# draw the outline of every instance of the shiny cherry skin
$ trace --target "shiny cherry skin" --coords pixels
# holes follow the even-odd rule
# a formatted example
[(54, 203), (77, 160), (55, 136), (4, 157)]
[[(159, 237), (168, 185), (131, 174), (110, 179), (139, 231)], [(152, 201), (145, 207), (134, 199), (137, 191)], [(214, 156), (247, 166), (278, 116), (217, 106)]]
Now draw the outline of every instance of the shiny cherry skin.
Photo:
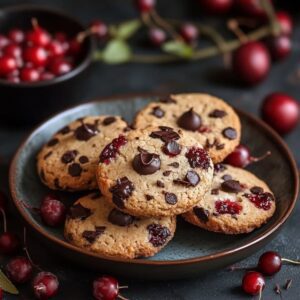
[(39, 272), (35, 277), (32, 284), (33, 288), (34, 296), (35, 294), (36, 299), (46, 300), (51, 298), (57, 295), (59, 287), (59, 282), (57, 278), (53, 273), (47, 272)]
[(234, 6), (238, 12), (244, 15), (254, 17), (258, 19), (264, 19), (266, 18), (266, 14), (263, 8), (260, 4), (260, 0), (235, 0), (234, 2)]
[(156, 0), (137, 0), (135, 1), (136, 7), (140, 13), (147, 13), (153, 9), (156, 4)]
[(284, 93), (280, 92), (275, 92), (265, 97), (261, 110), (263, 120), (276, 130), (279, 134), (287, 134), (295, 128), (299, 121), (299, 115), (300, 117), (299, 108), (299, 103), (295, 99), (288, 95)]
[(51, 57), (56, 57), (63, 56), (65, 52), (65, 50), (63, 44), (57, 40), (53, 40), (47, 45), (46, 50), (48, 52), (48, 56)]
[(114, 300), (117, 298), (119, 291), (119, 286), (118, 282), (114, 277), (108, 276), (104, 276), (97, 278), (93, 283), (93, 295), (95, 299), (100, 300)]
[(281, 257), (277, 252), (271, 251), (269, 251), (262, 254), (259, 259), (258, 265), (257, 267), (259, 271), (265, 275), (267, 275), (271, 276), (280, 271), (282, 264)]
[(40, 74), (38, 70), (32, 67), (25, 67), (21, 69), (20, 73), (20, 77), (21, 81), (26, 82), (34, 82), (39, 81), (40, 77)]
[(10, 43), (9, 39), (5, 36), (1, 34), (0, 35), (0, 49), (2, 49)]
[(159, 28), (151, 28), (148, 33), (148, 36), (150, 41), (152, 45), (158, 47), (162, 45), (166, 40), (167, 37), (165, 31)]
[(281, 29), (281, 34), (284, 35), (290, 36), (292, 34), (293, 30), (293, 21), (291, 16), (288, 12), (282, 11), (277, 11), (276, 13), (277, 21), (279, 22)]
[(24, 51), (24, 60), (33, 64), (34, 66), (39, 67), (43, 67), (47, 64), (48, 60), (48, 55), (46, 50), (42, 47), (36, 46), (32, 46), (34, 47), (27, 47)]
[(268, 50), (262, 42), (256, 41), (246, 43), (241, 46), (233, 53), (232, 62), (232, 68), (236, 76), (243, 82), (249, 85), (253, 85), (258, 83), (262, 81), (268, 75), (270, 68), (270, 56)]
[(15, 283), (24, 283), (30, 280), (31, 277), (33, 272), (33, 268), (29, 260), (25, 257), (17, 257), (12, 259), (11, 259), (6, 266), (6, 272), (9, 278)]
[(47, 46), (50, 42), (51, 38), (48, 32), (45, 30), (39, 27), (37, 27), (35, 28), (27, 34), (26, 39), (27, 43), (30, 44), (37, 46), (43, 47)]
[(4, 57), (0, 57), (0, 75), (4, 76), (7, 75), (17, 69), (17, 62), (15, 58), (11, 56), (2, 56)]
[(179, 30), (182, 37), (185, 41), (185, 42), (190, 43), (194, 42), (198, 37), (199, 36), (199, 32), (197, 27), (194, 24), (190, 23), (186, 23), (181, 25), (180, 30)]
[(0, 253), (3, 254), (8, 255), (16, 253), (19, 248), (20, 245), (18, 237), (13, 233), (9, 232), (5, 232), (0, 235)]
[(254, 271), (248, 271), (244, 276), (242, 282), (242, 287), (245, 293), (252, 295), (257, 295), (264, 289), (265, 285), (265, 280), (262, 274), (258, 272)]
[(46, 71), (46, 72), (41, 73), (40, 76), (39, 80), (43, 81), (47, 80), (51, 80), (55, 78), (55, 75), (53, 73), (49, 72)]
[(97, 38), (101, 40), (101, 39), (105, 38), (108, 34), (108, 28), (106, 24), (103, 21), (99, 20), (95, 20), (91, 22), (89, 26), (90, 30)]
[(23, 43), (25, 39), (25, 35), (24, 31), (20, 30), (22, 29), (15, 28), (13, 29), (11, 29), (8, 33), (8, 38), (13, 42), (17, 44)]
[(68, 44), (68, 46), (67, 53), (71, 55), (75, 55), (75, 56), (80, 54), (82, 48), (82, 44), (76, 39), (72, 39)]
[(228, 155), (225, 160), (225, 163), (229, 164), (236, 167), (243, 168), (247, 166), (250, 162), (250, 153), (249, 148), (241, 144), (235, 148), (233, 152)]
[(42, 203), (40, 207), (40, 214), (43, 221), (45, 223), (50, 226), (55, 227), (60, 225), (64, 222), (66, 214), (66, 208), (64, 204), (60, 201), (56, 199), (51, 199), (47, 198), (42, 201)]
[(291, 52), (292, 47), (292, 43), (290, 38), (291, 37), (283, 35), (279, 35), (281, 36), (274, 37), (270, 37), (267, 41), (267, 45), (268, 47), (273, 60), (275, 61), (279, 61), (285, 59)]
[(53, 61), (52, 61), (49, 67), (49, 69), (54, 75), (59, 76), (69, 72), (72, 70), (72, 65), (68, 62), (64, 60), (55, 60)]
[(8, 45), (3, 49), (4, 56), (5, 55), (10, 56), (16, 58), (17, 58), (21, 57), (22, 53), (22, 49), (18, 44), (12, 43)]
[(206, 13), (213, 15), (219, 15), (224, 14), (229, 12), (232, 7), (234, 0), (198, 0), (198, 4), (199, 3), (202, 10)]

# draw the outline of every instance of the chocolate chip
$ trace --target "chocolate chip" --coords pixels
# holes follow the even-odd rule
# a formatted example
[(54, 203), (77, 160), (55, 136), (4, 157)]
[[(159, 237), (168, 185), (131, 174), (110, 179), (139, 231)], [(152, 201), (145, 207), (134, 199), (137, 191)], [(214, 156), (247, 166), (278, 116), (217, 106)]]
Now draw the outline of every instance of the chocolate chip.
[(97, 238), (98, 237), (102, 234), (103, 234), (106, 228), (105, 226), (97, 226), (94, 231), (83, 231), (82, 236), (84, 238), (90, 243), (93, 243)]
[(76, 139), (80, 141), (87, 141), (91, 138), (99, 133), (99, 131), (96, 124), (86, 124), (82, 122), (82, 125), (78, 126), (74, 133)]
[(226, 111), (216, 109), (212, 111), (209, 115), (209, 117), (214, 118), (222, 118), (228, 114), (225, 112)]
[(173, 103), (177, 103), (176, 100), (173, 99), (172, 96), (166, 96), (168, 97), (161, 98), (160, 101), (162, 103), (169, 104)]
[(112, 193), (112, 199), (115, 205), (119, 207), (120, 208), (125, 208), (125, 203), (124, 205), (125, 200), (129, 198), (131, 196), (134, 189), (134, 186), (132, 182), (126, 177), (122, 177), (121, 179), (117, 179), (116, 185), (112, 186), (109, 191)]
[(201, 222), (206, 223), (209, 221), (209, 211), (204, 209), (205, 208), (199, 207), (197, 207), (197, 206), (193, 208), (193, 211), (194, 213)]
[(225, 144), (217, 144), (216, 147), (217, 150), (221, 150), (225, 148)]
[(51, 147), (57, 144), (59, 141), (57, 138), (54, 138), (50, 140), (47, 145), (49, 147)]
[(130, 215), (120, 211), (116, 209), (113, 209), (110, 213), (108, 217), (108, 221), (113, 224), (115, 225), (122, 226), (127, 226), (133, 223), (134, 219), (134, 217)]
[(263, 188), (256, 186), (255, 186), (250, 189), (250, 190), (252, 194), (259, 194), (263, 193)]
[(150, 137), (154, 138), (158, 138), (162, 140), (163, 142), (167, 143), (167, 142), (180, 139), (180, 135), (171, 128), (163, 126), (160, 127), (161, 130), (159, 131), (155, 131), (150, 134)]
[(170, 172), (172, 171), (168, 170), (163, 172), (163, 176), (167, 176), (166, 177), (170, 175), (172, 173)]
[(116, 120), (116, 118), (112, 116), (111, 117), (107, 117), (104, 119), (102, 124), (105, 126), (107, 126), (115, 122)]
[(59, 134), (63, 134), (64, 135), (70, 132), (71, 130), (69, 126), (66, 126), (64, 127), (58, 131)]
[(194, 112), (193, 108), (192, 108), (186, 112), (183, 113), (179, 118), (177, 124), (182, 128), (190, 131), (194, 131), (198, 130), (201, 126), (202, 122), (201, 118), (198, 114)]
[(225, 137), (230, 140), (233, 140), (237, 138), (237, 133), (235, 129), (231, 127), (227, 127), (229, 128), (225, 128), (222, 133), (224, 137)]
[(179, 168), (179, 163), (178, 162), (174, 162), (169, 164), (167, 165), (175, 168)]
[(147, 201), (149, 201), (155, 198), (151, 195), (146, 194), (145, 197)]
[(92, 213), (90, 209), (83, 206), (79, 203), (70, 207), (68, 213), (68, 217), (72, 219), (77, 219), (84, 220), (88, 218)]
[(78, 151), (76, 150), (71, 150), (69, 151), (68, 151), (63, 154), (61, 158), (61, 162), (67, 164), (73, 161), (76, 157), (78, 153)]
[(218, 195), (219, 193), (219, 189), (217, 188), (211, 190), (211, 195)]
[(172, 140), (173, 141), (166, 142), (164, 146), (162, 148), (163, 152), (168, 155), (172, 157), (177, 156), (181, 151), (181, 147), (177, 142)]
[(164, 188), (165, 186), (163, 182), (159, 180), (158, 179), (156, 185), (161, 188)]
[(239, 181), (235, 180), (226, 180), (228, 181), (224, 181), (221, 185), (222, 190), (226, 192), (233, 193), (237, 193), (243, 190), (243, 189)]
[(191, 170), (192, 171), (188, 171), (184, 179), (175, 179), (172, 181), (176, 184), (178, 184), (183, 185), (188, 187), (192, 186), (196, 186), (200, 181), (200, 177), (199, 176), (195, 171)]
[(170, 204), (171, 205), (175, 205), (177, 202), (177, 197), (174, 193), (170, 193), (166, 192), (165, 195), (165, 199), (166, 203)]
[(89, 160), (87, 156), (80, 156), (79, 158), (79, 162), (82, 164), (84, 164), (89, 162)]
[(228, 174), (226, 174), (222, 176), (222, 179), (225, 181), (231, 180), (232, 178), (232, 176)]
[(158, 118), (162, 118), (165, 114), (165, 112), (158, 106), (154, 107), (153, 106), (152, 115), (153, 115)]
[(51, 151), (50, 151), (44, 156), (44, 160), (45, 160), (51, 156), (53, 152)]
[(228, 168), (223, 164), (219, 163), (218, 163), (214, 165), (214, 169), (215, 173), (222, 172)]
[(69, 165), (68, 169), (68, 173), (73, 177), (78, 177), (80, 176), (82, 172), (82, 168), (81, 168), (80, 164), (76, 163), (72, 163), (74, 164)]
[(147, 175), (152, 174), (159, 170), (160, 169), (161, 161), (159, 155), (152, 153), (145, 152), (141, 152), (135, 156), (132, 163), (133, 168), (138, 174), (143, 175)]
[(154, 247), (158, 247), (163, 246), (166, 242), (167, 239), (171, 234), (170, 230), (166, 227), (159, 224), (156, 224), (154, 223), (149, 225), (148, 224), (147, 228), (149, 235), (149, 241)]

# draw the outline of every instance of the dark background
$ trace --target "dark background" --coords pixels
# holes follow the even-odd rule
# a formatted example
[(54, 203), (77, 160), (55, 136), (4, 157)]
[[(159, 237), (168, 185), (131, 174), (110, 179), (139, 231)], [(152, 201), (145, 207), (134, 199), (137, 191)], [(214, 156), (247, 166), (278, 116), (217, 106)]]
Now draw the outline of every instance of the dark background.
[[(149, 65), (127, 64), (115, 66), (110, 66), (95, 62), (90, 69), (91, 80), (84, 87), (84, 97), (76, 100), (84, 101), (101, 96), (109, 96), (116, 94), (138, 92), (177, 92), (198, 91), (211, 93), (225, 99), (235, 106), (258, 115), (260, 105), (264, 96), (273, 91), (285, 91), (296, 98), (300, 98), (299, 80), (295, 75), (299, 67), (299, 52), (300, 28), (296, 28), (293, 38), (293, 51), (290, 57), (283, 62), (273, 65), (270, 75), (262, 84), (252, 88), (241, 86), (224, 70), (223, 62), (221, 57), (198, 62), (163, 65)], [(179, 281), (149, 282), (136, 281), (119, 278), (121, 285), (129, 285), (128, 290), (121, 291), (126, 298), (133, 299), (247, 299), (252, 298), (243, 294), (239, 288), (243, 271), (229, 272), (225, 270), (220, 270), (203, 277)], [(59, 258), (47, 248), (39, 244), (39, 240), (30, 234), (29, 247), (35, 261), (44, 269), (54, 272), (59, 278), (61, 285), (61, 290), (57, 299), (91, 299), (91, 284), (93, 279), (102, 273), (93, 272), (81, 268)], [(110, 23), (136, 17), (136, 11), (132, 8), (131, 1), (119, 0), (88, 0), (64, 1), (60, 0), (42, 1), (34, 1), (0, 0), (1, 6), (25, 3), (33, 3), (61, 9), (77, 17), (84, 23), (88, 24), (91, 19), (102, 19)], [(300, 236), (299, 225), (300, 209), (298, 204), (296, 209), (285, 225), (279, 236), (275, 239), (264, 249), (240, 263), (247, 266), (251, 266), (256, 263), (259, 254), (267, 250), (276, 250), (285, 257), (296, 258), (300, 255)], [(9, 162), (18, 145), (30, 129), (0, 128), (0, 155), (1, 159), (0, 172), (0, 185), (7, 190), (7, 174)], [(300, 266), (283, 266), (282, 271), (274, 277), (267, 280), (267, 285), (263, 294), (263, 299), (281, 299), (274, 291), (275, 284), (284, 285), (287, 279), (293, 279), (292, 286), (288, 291), (283, 290), (283, 299), (299, 299), (300, 285)], [(201, 20), (200, 10), (195, 9), (192, 4), (193, 0), (186, 1), (180, 0), (166, 1), (158, 0), (160, 11), (163, 15), (176, 18)], [(300, 143), (299, 134), (299, 127), (285, 138), (293, 152), (299, 165), (300, 159)], [(13, 213), (9, 217), (11, 221), (10, 228), (22, 232), (18, 216)], [(21, 299), (33, 299), (28, 284), (20, 288)], [(5, 259), (1, 257), (1, 264), (5, 263)], [(7, 295), (5, 299), (16, 299)], [(275, 172), (273, 176), (281, 176)], [(295, 11), (300, 9), (299, 4)]]

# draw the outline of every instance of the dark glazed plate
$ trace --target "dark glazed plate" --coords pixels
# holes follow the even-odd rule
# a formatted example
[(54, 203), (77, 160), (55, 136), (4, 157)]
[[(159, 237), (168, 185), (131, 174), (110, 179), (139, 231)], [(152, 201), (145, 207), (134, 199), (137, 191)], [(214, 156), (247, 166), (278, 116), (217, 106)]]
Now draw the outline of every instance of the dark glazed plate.
[[(241, 111), (238, 112), (241, 119), (243, 128), (242, 137), (243, 143), (247, 144), (255, 154), (261, 154), (270, 149), (273, 155), (263, 161), (253, 165), (250, 169), (269, 184), (277, 199), (277, 210), (272, 219), (263, 227), (247, 235), (231, 236), (207, 232), (186, 223), (178, 217), (178, 229), (174, 239), (160, 253), (149, 259), (128, 260), (115, 258), (110, 258), (88, 252), (71, 245), (64, 240), (61, 229), (53, 229), (46, 226), (42, 223), (38, 215), (32, 213), (29, 209), (25, 208), (21, 201), (25, 201), (29, 206), (38, 207), (41, 199), (48, 191), (41, 183), (36, 173), (35, 158), (37, 153), (44, 143), (48, 141), (52, 134), (74, 119), (87, 115), (104, 114), (117, 114), (121, 115), (130, 122), (137, 111), (156, 96), (138, 96), (120, 97), (122, 96), (89, 103), (65, 111), (55, 116), (33, 131), (19, 149), (14, 158), (10, 170), (10, 187), (15, 205), (24, 219), (40, 236), (47, 243), (60, 254), (88, 267), (112, 274), (148, 279), (165, 279), (180, 278), (199, 274), (231, 264), (257, 251), (273, 238), (290, 215), (295, 205), (298, 191), (298, 177), (296, 165), (289, 150), (280, 137), (261, 121)], [(74, 196), (69, 194), (63, 194), (69, 204), (73, 201)]]

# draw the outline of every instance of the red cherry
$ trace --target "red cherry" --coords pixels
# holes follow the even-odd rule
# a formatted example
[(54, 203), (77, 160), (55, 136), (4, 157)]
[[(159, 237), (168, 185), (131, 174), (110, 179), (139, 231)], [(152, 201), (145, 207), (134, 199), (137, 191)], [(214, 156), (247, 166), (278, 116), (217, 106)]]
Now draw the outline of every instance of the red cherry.
[(269, 49), (271, 55), (274, 61), (275, 60), (276, 61), (281, 60), (287, 57), (290, 53), (291, 52), (292, 44), (291, 40), (289, 36), (282, 35), (280, 36), (274, 37), (270, 37), (267, 41), (267, 45)]
[(234, 72), (240, 80), (247, 84), (252, 85), (258, 83), (264, 79), (267, 75), (269, 71), (270, 67), (270, 56), (268, 50), (262, 42), (257, 41), (255, 42), (249, 42), (239, 47), (233, 54), (232, 63), (232, 67)]
[(52, 61), (49, 67), (50, 71), (57, 76), (62, 75), (71, 71), (72, 69), (72, 65), (68, 62), (64, 60), (55, 60), (53, 61)]
[(158, 47), (165, 42), (167, 36), (166, 35), (165, 31), (159, 28), (151, 28), (148, 33), (148, 35), (149, 39), (152, 44), (153, 45)]
[(258, 266), (258, 270), (264, 274), (267, 275), (273, 275), (278, 272), (280, 271), (282, 264), (281, 257), (277, 252), (271, 251), (269, 251), (262, 254), (259, 259)]
[(38, 26), (31, 31), (27, 33), (26, 40), (29, 44), (33, 44), (34, 45), (43, 47), (47, 46), (50, 42), (51, 38), (48, 32)]
[(102, 39), (107, 36), (108, 32), (108, 28), (106, 24), (103, 22), (99, 20), (95, 20), (90, 23), (89, 27), (91, 31), (97, 38)]
[(46, 72), (41, 73), (40, 78), (38, 78), (42, 81), (49, 80), (51, 80), (55, 78), (54, 74), (51, 73), (46, 71)]
[(38, 299), (46, 300), (53, 297), (58, 294), (59, 282), (57, 278), (53, 273), (47, 272), (39, 272), (35, 277), (33, 281), (33, 289), (35, 297)]
[(67, 37), (65, 33), (63, 32), (56, 32), (54, 35), (54, 39), (62, 43), (67, 41)]
[(293, 30), (293, 22), (292, 18), (289, 13), (288, 13), (284, 11), (277, 11), (276, 13), (277, 21), (279, 22), (281, 29), (281, 34), (286, 35), (291, 35)]
[(6, 266), (6, 272), (8, 276), (13, 282), (18, 283), (24, 283), (28, 281), (31, 277), (33, 272), (33, 268), (29, 260), (25, 257), (18, 257), (11, 259)]
[(20, 76), (21, 80), (25, 82), (33, 82), (38, 81), (40, 77), (40, 73), (37, 70), (37, 69), (30, 67), (25, 67), (21, 69)]
[(48, 52), (49, 57), (54, 57), (63, 56), (65, 51), (64, 47), (62, 43), (56, 40), (52, 40), (48, 45), (46, 48), (46, 49)]
[(13, 76), (9, 75), (6, 79), (8, 79), (6, 80), (12, 83), (19, 83), (20, 82), (20, 78), (18, 76), (14, 76), (13, 74)]
[(15, 43), (19, 44), (23, 42), (24, 42), (25, 38), (25, 34), (24, 33), (21, 29), (15, 28), (16, 29), (11, 29), (8, 34), (8, 38)]
[(9, 232), (5, 232), (0, 235), (0, 253), (3, 254), (12, 254), (16, 252), (19, 248), (20, 245), (18, 237), (14, 234)]
[(285, 134), (289, 132), (294, 128), (295, 128), (299, 120), (299, 104), (295, 99), (284, 93), (278, 92), (269, 95), (264, 99), (262, 107), (262, 118), (272, 127), (281, 134)]
[(60, 201), (56, 199), (51, 199), (47, 197), (43, 200), (41, 205), (40, 208), (40, 214), (42, 219), (47, 225), (55, 227), (60, 225), (64, 222), (66, 213), (66, 209), (64, 204)]
[(206, 13), (213, 14), (223, 14), (228, 13), (230, 9), (231, 9), (233, 4), (233, 0), (198, 0), (202, 10)]
[(226, 157), (225, 162), (226, 163), (236, 167), (244, 168), (246, 166), (250, 163), (250, 153), (249, 148), (243, 145), (238, 145), (233, 152)]
[(4, 57), (0, 57), (0, 75), (7, 75), (17, 69), (17, 62), (15, 58), (10, 56), (2, 56)]
[(256, 295), (258, 294), (264, 289), (265, 285), (265, 281), (263, 276), (261, 273), (253, 271), (248, 271), (244, 276), (242, 282), (242, 287), (245, 293), (252, 295)]
[(198, 28), (196, 26), (191, 23), (184, 23), (180, 28), (180, 33), (184, 40), (188, 43), (190, 43), (194, 41), (198, 38), (199, 34)]
[(255, 17), (260, 19), (264, 19), (266, 18), (266, 14), (265, 11), (262, 6), (260, 0), (235, 0), (234, 5), (236, 7), (237, 11), (244, 15)]
[(32, 63), (33, 65), (38, 67), (46, 65), (48, 61), (48, 57), (47, 52), (44, 48), (36, 46), (32, 46), (34, 47), (27, 47), (24, 51), (24, 59), (28, 62)]
[(68, 54), (73, 55), (77, 55), (81, 52), (82, 46), (82, 44), (75, 38), (69, 42), (68, 50)]
[(15, 44), (11, 44), (7, 45), (3, 50), (3, 53), (8, 56), (15, 57), (13, 58), (17, 58), (21, 57), (22, 53), (22, 49), (19, 45)]
[(10, 43), (9, 39), (5, 36), (1, 34), (0, 35), (0, 49), (4, 48), (6, 46)]
[(146, 13), (152, 10), (156, 4), (156, 0), (137, 0), (135, 1), (136, 5), (137, 8), (140, 13)]
[(100, 300), (115, 300), (117, 297), (119, 293), (119, 286), (118, 282), (114, 277), (108, 276), (104, 276), (97, 278), (93, 283), (93, 295), (95, 299)]

